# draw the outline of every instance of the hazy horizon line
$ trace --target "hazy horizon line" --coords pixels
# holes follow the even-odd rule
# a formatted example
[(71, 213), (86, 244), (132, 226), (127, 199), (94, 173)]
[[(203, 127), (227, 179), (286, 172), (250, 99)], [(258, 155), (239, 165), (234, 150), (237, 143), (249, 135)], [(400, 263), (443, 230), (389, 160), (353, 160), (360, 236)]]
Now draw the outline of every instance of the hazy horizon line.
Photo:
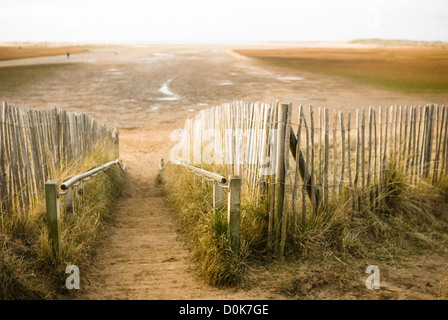
[(398, 42), (421, 43), (435, 43), (448, 44), (448, 41), (438, 40), (421, 40), (398, 38), (355, 38), (357, 39), (339, 40), (261, 40), (252, 40), (243, 41), (239, 40), (233, 41), (181, 41), (183, 40), (175, 41), (108, 41), (69, 41), (51, 40), (31, 41), (21, 40), (15, 41), (8, 40), (4, 41), (0, 41), (0, 44), (59, 44), (98, 45), (135, 45), (156, 44), (177, 45), (181, 44), (190, 45), (199, 44), (197, 45), (210, 44), (222, 45), (231, 44), (251, 44), (274, 43), (345, 43), (368, 42)]

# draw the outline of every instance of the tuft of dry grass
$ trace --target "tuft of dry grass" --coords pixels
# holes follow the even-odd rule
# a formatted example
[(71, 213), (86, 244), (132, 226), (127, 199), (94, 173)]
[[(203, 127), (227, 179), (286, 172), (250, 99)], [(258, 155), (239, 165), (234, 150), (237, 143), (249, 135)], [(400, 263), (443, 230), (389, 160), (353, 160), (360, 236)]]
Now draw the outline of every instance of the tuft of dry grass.
[[(308, 262), (326, 266), (331, 274), (337, 275), (337, 283), (342, 286), (359, 271), (359, 261), (381, 261), (394, 264), (410, 256), (424, 252), (437, 252), (441, 254), (448, 241), (448, 217), (442, 216), (448, 200), (448, 185), (443, 178), (437, 186), (424, 181), (412, 186), (407, 183), (408, 177), (399, 166), (391, 165), (386, 172), (385, 182), (379, 194), (377, 185), (361, 191), (361, 198), (371, 200), (362, 202), (360, 210), (354, 210), (352, 201), (346, 191), (341, 198), (331, 198), (329, 205), (320, 207), (315, 215), (309, 211), (304, 224), (299, 223), (296, 228), (290, 226), (285, 252), (286, 263)], [(225, 209), (213, 210), (211, 203), (212, 192), (211, 187), (180, 166), (170, 165), (162, 171), (160, 179), (167, 194), (176, 207), (185, 230), (190, 235), (192, 255), (200, 273), (211, 285), (234, 285), (242, 283), (251, 264), (268, 266), (277, 260), (267, 242), (268, 201), (253, 199), (243, 192), (241, 206), (241, 232), (242, 252), (239, 256), (230, 251), (228, 239)], [(224, 173), (224, 169), (209, 167), (208, 170)]]
[(234, 286), (240, 284), (247, 267), (245, 260), (247, 253), (247, 248), (243, 242), (239, 254), (232, 251), (230, 245), (230, 238), (228, 234), (227, 214), (225, 208), (215, 210), (212, 205), (211, 185), (204, 183), (193, 174), (181, 167), (169, 164), (161, 173), (159, 179), (169, 200), (175, 207), (184, 230), (188, 237), (192, 254), (192, 259), (195, 263), (198, 272), (208, 284), (216, 286)]
[[(11, 212), (0, 216), (0, 299), (53, 299), (66, 292), (64, 285), (66, 276), (65, 271), (67, 265), (75, 264), (79, 267), (88, 262), (88, 257), (95, 253), (95, 240), (104, 223), (109, 216), (111, 207), (119, 195), (125, 177), (121, 169), (116, 166), (85, 183), (83, 196), (75, 196), (75, 212), (73, 217), (68, 216), (64, 209), (63, 197), (61, 197), (61, 210), (62, 248), (60, 254), (54, 255), (49, 241), (46, 220), (45, 200), (43, 194), (39, 199), (35, 207), (27, 212)], [(115, 151), (107, 146), (103, 147), (97, 146), (92, 153), (87, 156), (81, 161), (74, 162), (62, 170), (55, 171), (53, 178), (61, 183), (64, 178), (80, 173), (111, 160), (116, 156)]]

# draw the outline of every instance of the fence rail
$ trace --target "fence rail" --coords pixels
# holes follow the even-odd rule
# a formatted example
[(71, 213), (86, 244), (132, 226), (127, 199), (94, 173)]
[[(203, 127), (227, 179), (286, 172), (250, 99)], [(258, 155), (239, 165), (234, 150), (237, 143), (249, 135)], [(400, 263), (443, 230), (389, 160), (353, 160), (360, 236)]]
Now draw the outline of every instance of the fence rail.
[(61, 184), (61, 188), (62, 190), (66, 190), (68, 189), (78, 182), (85, 180), (90, 179), (90, 177), (95, 176), (105, 170), (106, 170), (114, 165), (118, 165), (123, 168), (123, 165), (120, 164), (120, 160), (116, 159), (86, 172), (78, 175), (65, 181)]
[(118, 131), (114, 131), (114, 137), (106, 126), (90, 116), (60, 109), (44, 110), (32, 110), (13, 107), (4, 102), (0, 106), (0, 211), (9, 211), (13, 209), (25, 210), (32, 206), (39, 194), (44, 193), (44, 184), (54, 173), (58, 168), (62, 168), (72, 161), (80, 159), (91, 151), (97, 143), (108, 143), (118, 145)]
[(204, 176), (218, 183), (224, 184), (227, 182), (227, 178), (219, 174), (212, 172), (199, 168), (174, 160), (173, 159), (172, 163), (183, 166), (187, 169)]
[(268, 240), (281, 256), (290, 223), (293, 227), (305, 222), (307, 211), (315, 213), (320, 206), (326, 206), (332, 198), (347, 194), (355, 210), (361, 210), (362, 206), (370, 205), (371, 198), (365, 195), (368, 189), (380, 195), (384, 190), (391, 167), (397, 166), (407, 175), (408, 183), (413, 184), (423, 179), (430, 183), (435, 183), (446, 173), (448, 164), (448, 112), (445, 106), (430, 105), (424, 106), (398, 106), (358, 109), (353, 112), (331, 111), (327, 108), (300, 107), (293, 109), (292, 104), (233, 102), (201, 111), (193, 118), (187, 119), (183, 130), (179, 132), (179, 142), (171, 155), (171, 159), (197, 165), (206, 164), (217, 164), (226, 169), (226, 175), (241, 175), (245, 194), (255, 200), (269, 198), (268, 225)]
[(125, 163), (122, 164), (119, 159), (107, 163), (90, 170), (84, 173), (79, 174), (72, 178), (67, 179), (62, 183), (60, 187), (63, 191), (59, 191), (59, 182), (56, 180), (48, 180), (45, 184), (45, 190), (46, 208), (48, 233), (50, 242), (54, 253), (60, 253), (61, 245), (60, 196), (64, 196), (65, 212), (71, 216), (74, 212), (74, 193), (73, 188), (76, 186), (83, 191), (81, 193), (83, 196), (84, 192), (82, 182), (88, 180), (102, 172), (109, 169), (115, 165), (118, 165), (123, 171), (125, 168)]
[(213, 182), (213, 208), (220, 208), (223, 204), (223, 188), (228, 188), (229, 192), (228, 197), (228, 204), (227, 208), (228, 212), (228, 229), (232, 251), (238, 251), (240, 247), (240, 235), (241, 205), (241, 177), (237, 176), (229, 176), (229, 186), (221, 185), (227, 183), (227, 179), (221, 175), (180, 162), (176, 160), (172, 160), (171, 163), (182, 166), (187, 170), (195, 174), (199, 175), (208, 180)]

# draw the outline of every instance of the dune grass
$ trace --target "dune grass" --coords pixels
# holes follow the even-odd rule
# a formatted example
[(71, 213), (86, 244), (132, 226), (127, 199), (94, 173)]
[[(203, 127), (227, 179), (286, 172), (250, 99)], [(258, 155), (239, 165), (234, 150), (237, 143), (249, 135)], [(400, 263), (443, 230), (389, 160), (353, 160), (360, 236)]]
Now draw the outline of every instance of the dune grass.
[[(375, 186), (370, 189), (363, 190), (364, 196), (369, 196), (372, 200), (370, 204), (363, 203), (360, 210), (354, 210), (347, 191), (345, 196), (331, 199), (328, 206), (319, 208), (318, 213), (307, 212), (307, 218), (303, 226), (300, 222), (296, 228), (290, 227), (285, 252), (285, 263), (306, 262), (318, 262), (318, 266), (331, 265), (333, 269), (345, 269), (338, 277), (351, 277), (360, 260), (381, 261), (392, 263), (423, 252), (442, 252), (448, 241), (448, 217), (443, 213), (448, 201), (447, 176), (437, 186), (423, 181), (415, 185), (407, 184), (407, 176), (396, 166), (390, 168), (382, 194), (377, 194)], [(230, 251), (225, 208), (216, 211), (211, 207), (212, 195), (211, 186), (180, 166), (168, 165), (161, 173), (161, 182), (168, 197), (176, 208), (185, 231), (189, 236), (193, 259), (200, 273), (208, 284), (220, 286), (234, 286), (243, 283), (252, 264), (265, 266), (276, 262), (277, 258), (268, 246), (267, 237), (268, 214), (269, 210), (267, 201), (253, 201), (243, 193), (241, 207), (241, 250), (239, 254)], [(226, 172), (221, 167), (215, 167), (215, 172)]]
[[(69, 293), (65, 286), (65, 270), (68, 265), (76, 265), (81, 269), (88, 262), (88, 258), (95, 254), (95, 241), (99, 232), (110, 215), (111, 207), (119, 195), (125, 177), (121, 169), (115, 166), (109, 170), (96, 176), (85, 184), (83, 197), (75, 196), (75, 214), (71, 217), (64, 212), (63, 197), (61, 197), (61, 210), (62, 248), (60, 254), (54, 255), (49, 241), (46, 220), (45, 199), (42, 195), (34, 208), (26, 212), (17, 212), (3, 213), (0, 217), (0, 299), (53, 299), (61, 297)], [(64, 169), (55, 171), (54, 178), (61, 183), (63, 179), (109, 161), (116, 156), (114, 151), (107, 147), (97, 147), (91, 154), (85, 157), (84, 161), (74, 162)]]
[(328, 206), (319, 209), (318, 213), (314, 216), (309, 212), (309, 217), (305, 225), (299, 227), (296, 234), (299, 241), (292, 241), (293, 247), (300, 243), (301, 250), (298, 254), (303, 257), (322, 250), (309, 250), (310, 247), (329, 248), (334, 252), (340, 254), (347, 254), (352, 257), (362, 257), (369, 256), (381, 259), (388, 257), (389, 253), (393, 252), (396, 257), (418, 253), (422, 250), (442, 251), (448, 240), (447, 228), (448, 224), (448, 217), (443, 216), (443, 206), (447, 203), (443, 196), (443, 189), (423, 181), (416, 185), (408, 184), (406, 175), (399, 169), (391, 167), (387, 172), (386, 181), (382, 193), (376, 194), (376, 186), (363, 190), (362, 195), (364, 199), (371, 198), (370, 204), (363, 200), (360, 210), (354, 210), (351, 202), (347, 196), (337, 199), (332, 199)]
[(413, 47), (411, 48), (314, 48), (290, 49), (252, 50), (235, 50), (238, 54), (258, 59), (263, 62), (292, 70), (311, 72), (347, 78), (359, 82), (373, 85), (382, 88), (401, 91), (409, 93), (446, 93), (448, 89), (448, 50), (444, 48), (430, 47)]
[(233, 286), (238, 284), (242, 278), (247, 266), (245, 261), (246, 251), (243, 245), (240, 253), (236, 253), (231, 250), (230, 241), (227, 230), (227, 213), (225, 208), (217, 210), (213, 208), (211, 195), (209, 186), (196, 179), (195, 175), (188, 172), (182, 167), (169, 165), (159, 176), (160, 181), (169, 200), (177, 209), (178, 216), (184, 231), (188, 236), (192, 254), (192, 258), (196, 264), (198, 272), (210, 285), (220, 286), (225, 285)]

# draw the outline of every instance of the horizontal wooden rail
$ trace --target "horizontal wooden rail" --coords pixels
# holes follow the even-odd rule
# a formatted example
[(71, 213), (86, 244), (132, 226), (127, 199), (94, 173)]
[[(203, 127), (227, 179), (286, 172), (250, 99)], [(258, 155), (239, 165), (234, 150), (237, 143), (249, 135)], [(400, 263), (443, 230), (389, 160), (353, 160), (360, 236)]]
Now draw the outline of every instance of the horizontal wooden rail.
[(206, 177), (214, 180), (219, 183), (224, 184), (227, 182), (227, 179), (224, 177), (216, 173), (209, 172), (209, 171), (192, 166), (179, 161), (174, 160), (170, 161), (174, 164), (178, 165), (182, 165), (188, 169), (193, 171)]
[(66, 190), (75, 184), (79, 181), (85, 180), (109, 168), (114, 165), (118, 165), (123, 169), (124, 167), (120, 164), (120, 160), (116, 159), (98, 167), (81, 174), (69, 179), (61, 184), (61, 188), (62, 190)]
[(52, 248), (55, 253), (60, 253), (61, 247), (61, 234), (60, 211), (59, 195), (65, 195), (65, 205), (68, 215), (73, 214), (74, 208), (74, 201), (73, 186), (77, 185), (78, 181), (81, 185), (77, 188), (82, 187), (82, 180), (87, 180), (101, 172), (115, 165), (119, 165), (124, 171), (125, 165), (120, 163), (119, 159), (108, 162), (105, 164), (69, 179), (59, 186), (63, 190), (67, 190), (64, 192), (59, 192), (58, 181), (56, 180), (46, 181), (45, 186), (46, 209), (47, 215), (47, 225), (49, 232), (49, 239), (52, 245)]

